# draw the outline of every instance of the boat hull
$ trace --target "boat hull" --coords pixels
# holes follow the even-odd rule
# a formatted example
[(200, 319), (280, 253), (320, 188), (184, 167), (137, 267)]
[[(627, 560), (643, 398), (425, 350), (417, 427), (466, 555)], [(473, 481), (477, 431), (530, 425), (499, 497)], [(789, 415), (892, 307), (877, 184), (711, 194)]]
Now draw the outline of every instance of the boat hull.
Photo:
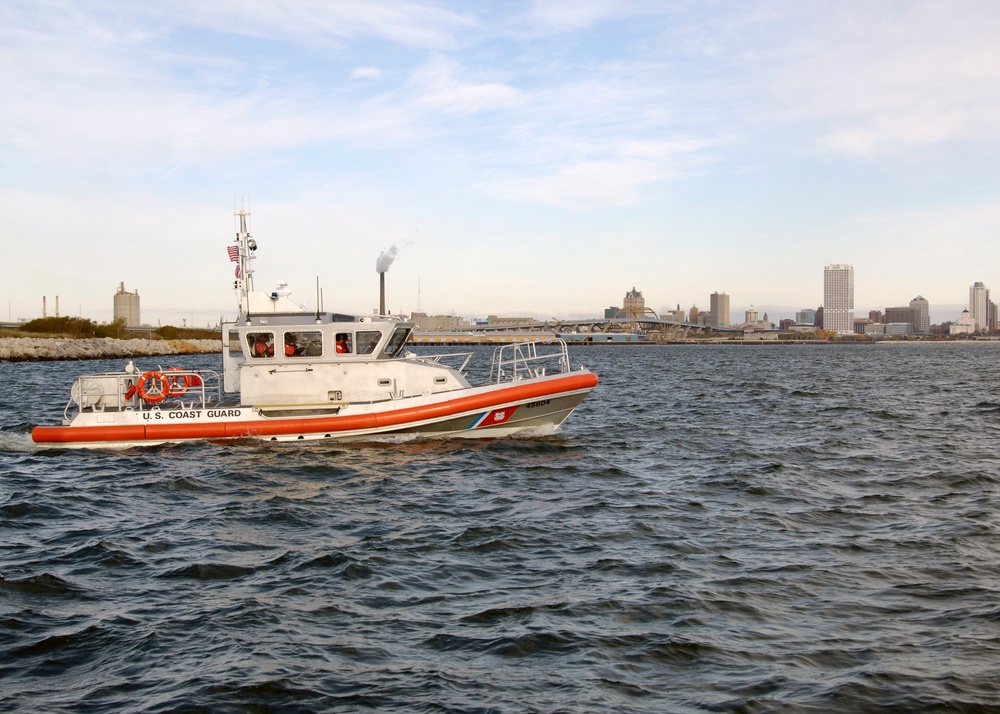
[(241, 405), (219, 405), (209, 408), (183, 408), (82, 412), (64, 426), (38, 426), (31, 436), (39, 447), (78, 448), (103, 448), (203, 440), (256, 439), (271, 441), (336, 440), (363, 440), (386, 436), (457, 437), (461, 438), (504, 437), (530, 430), (555, 431), (597, 383), (597, 376), (585, 369), (569, 373), (473, 388), (452, 393), (432, 394), (362, 404), (322, 405), (296, 405), (281, 409)]

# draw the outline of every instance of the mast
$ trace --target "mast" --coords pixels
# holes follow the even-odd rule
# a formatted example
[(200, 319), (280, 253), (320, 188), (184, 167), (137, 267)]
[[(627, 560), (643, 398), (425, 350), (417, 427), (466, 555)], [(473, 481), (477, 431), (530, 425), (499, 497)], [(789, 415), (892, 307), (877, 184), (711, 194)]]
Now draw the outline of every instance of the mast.
[(253, 253), (256, 249), (256, 243), (250, 234), (248, 224), (249, 211), (242, 208), (234, 214), (238, 220), (238, 227), (235, 241), (236, 245), (235, 258), (233, 248), (230, 246), (230, 259), (237, 263), (234, 286), (238, 298), (240, 317), (249, 317), (249, 296), (253, 289)]

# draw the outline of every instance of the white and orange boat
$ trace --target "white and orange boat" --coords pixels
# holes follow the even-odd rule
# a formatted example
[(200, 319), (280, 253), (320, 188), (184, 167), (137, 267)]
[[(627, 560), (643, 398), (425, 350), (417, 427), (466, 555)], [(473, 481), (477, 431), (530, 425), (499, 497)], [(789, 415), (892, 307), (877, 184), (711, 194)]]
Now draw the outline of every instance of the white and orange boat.
[(394, 435), (434, 437), (504, 437), (523, 432), (548, 433), (555, 431), (599, 381), (597, 375), (582, 367), (571, 369), (566, 342), (558, 340), (506, 344), (494, 350), (488, 381), (474, 386), (465, 373), (474, 353), (416, 355), (406, 349), (414, 324), (385, 315), (357, 316), (309, 310), (290, 299), (287, 288), (266, 293), (253, 290), (253, 266), (256, 244), (248, 231), (247, 212), (239, 211), (236, 241), (229, 248), (230, 259), (238, 263), (236, 285), (240, 315), (222, 329), (222, 370), (138, 369), (129, 361), (123, 371), (80, 376), (74, 382), (61, 426), (36, 426), (31, 434), (38, 447), (107, 448), (197, 440), (254, 439), (281, 441), (336, 439), (364, 440)]

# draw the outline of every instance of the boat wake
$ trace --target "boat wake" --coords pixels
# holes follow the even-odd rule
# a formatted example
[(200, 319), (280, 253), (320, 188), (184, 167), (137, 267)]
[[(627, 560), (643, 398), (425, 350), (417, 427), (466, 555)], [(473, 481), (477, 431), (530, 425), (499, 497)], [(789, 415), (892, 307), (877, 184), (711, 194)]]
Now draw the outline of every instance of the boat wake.
[(21, 425), (10, 430), (0, 431), (0, 450), (7, 451), (12, 451), (31, 452), (36, 451), (37, 448), (30, 435), (30, 425), (27, 426), (27, 431), (18, 431), (25, 426)]

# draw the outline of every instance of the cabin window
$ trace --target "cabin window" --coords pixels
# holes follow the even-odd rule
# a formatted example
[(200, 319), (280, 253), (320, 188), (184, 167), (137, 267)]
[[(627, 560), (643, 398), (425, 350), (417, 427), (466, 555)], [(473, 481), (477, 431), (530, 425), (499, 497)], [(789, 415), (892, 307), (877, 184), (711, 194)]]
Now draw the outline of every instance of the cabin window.
[(230, 330), (228, 333), (228, 352), (230, 357), (239, 358), (243, 356), (239, 333), (238, 330)]
[(284, 333), (283, 342), (283, 354), (287, 357), (315, 357), (322, 356), (323, 352), (322, 345), (322, 333), (319, 331), (289, 331)]
[(383, 353), (391, 357), (395, 357), (402, 349), (410, 332), (410, 328), (397, 327), (384, 348)]
[(246, 336), (248, 348), (248, 352), (252, 359), (261, 359), (272, 358), (274, 355), (274, 335), (270, 332), (248, 332)]
[(383, 334), (379, 331), (358, 331), (356, 334), (357, 350), (357, 354), (372, 354)]
[(338, 354), (348, 354), (352, 352), (352, 342), (351, 333), (336, 333), (335, 338), (335, 352)]

